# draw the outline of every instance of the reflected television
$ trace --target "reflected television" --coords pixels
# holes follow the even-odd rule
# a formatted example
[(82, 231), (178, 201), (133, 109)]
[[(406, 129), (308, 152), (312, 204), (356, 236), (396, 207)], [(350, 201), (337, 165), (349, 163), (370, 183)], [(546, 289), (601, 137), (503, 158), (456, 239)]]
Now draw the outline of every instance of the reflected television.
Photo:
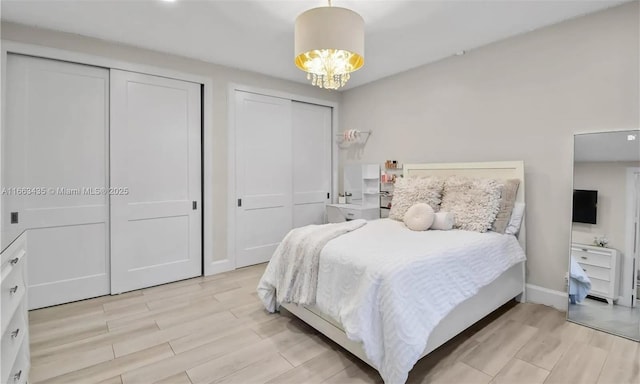
[(596, 224), (597, 220), (597, 208), (598, 192), (595, 190), (576, 190), (573, 191), (573, 223), (579, 223)]

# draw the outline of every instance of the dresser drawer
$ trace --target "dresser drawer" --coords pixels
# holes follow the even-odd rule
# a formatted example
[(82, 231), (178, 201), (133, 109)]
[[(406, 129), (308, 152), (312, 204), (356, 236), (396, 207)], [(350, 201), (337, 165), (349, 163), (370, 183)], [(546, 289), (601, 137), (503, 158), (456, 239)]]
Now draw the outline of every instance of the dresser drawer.
[(10, 267), (6, 276), (4, 276), (0, 287), (0, 298), (2, 305), (0, 308), (0, 326), (2, 334), (6, 331), (9, 322), (13, 316), (16, 310), (20, 305), (25, 297), (26, 291), (26, 285), (24, 277), (24, 271), (25, 265), (23, 256)]
[(15, 265), (21, 259), (25, 256), (26, 250), (26, 235), (22, 234), (9, 245), (2, 253), (1, 257), (0, 272), (3, 280), (10, 271), (13, 265)]
[(610, 290), (611, 285), (609, 281), (602, 280), (595, 278), (590, 278), (592, 285), (591, 291), (589, 294), (596, 296), (600, 296), (608, 298), (612, 297)]
[(362, 211), (357, 209), (343, 208), (341, 208), (342, 211), (346, 219), (349, 220), (360, 219), (362, 216)]
[(346, 221), (359, 219), (370, 220), (380, 219), (380, 211), (379, 207), (365, 207), (355, 204), (330, 204), (326, 206), (327, 212), (327, 218), (329, 223), (337, 223)]
[(611, 279), (611, 269), (596, 266), (582, 263), (579, 263), (580, 266), (590, 278), (595, 278), (609, 282)]
[(18, 353), (23, 342), (26, 342), (27, 327), (25, 303), (19, 306), (19, 307), (10, 321), (4, 334), (2, 335), (0, 356), (1, 360), (1, 365), (3, 368), (8, 367), (12, 367), (18, 355)]
[(601, 254), (593, 252), (585, 251), (578, 249), (573, 249), (572, 253), (576, 261), (582, 264), (597, 266), (607, 268), (611, 268), (611, 256), (606, 254)]
[(9, 372), (6, 378), (6, 384), (26, 384), (28, 379), (28, 374), (30, 366), (30, 358), (29, 354), (28, 343), (24, 342), (19, 351), (13, 366)]

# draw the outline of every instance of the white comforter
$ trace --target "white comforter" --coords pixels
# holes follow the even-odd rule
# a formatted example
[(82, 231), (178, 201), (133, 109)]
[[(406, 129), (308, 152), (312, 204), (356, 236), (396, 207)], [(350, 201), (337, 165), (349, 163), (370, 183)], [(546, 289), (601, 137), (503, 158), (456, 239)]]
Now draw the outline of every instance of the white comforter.
[(362, 342), (367, 356), (376, 366), (387, 384), (405, 383), (408, 374), (426, 347), (428, 336), (438, 323), (456, 306), (472, 296), (512, 266), (526, 259), (516, 238), (510, 235), (461, 231), (434, 231), (416, 232), (408, 230), (402, 222), (385, 219), (368, 222), (366, 226), (332, 240), (324, 247), (320, 255), (316, 305), (322, 311), (338, 320), (351, 340)]

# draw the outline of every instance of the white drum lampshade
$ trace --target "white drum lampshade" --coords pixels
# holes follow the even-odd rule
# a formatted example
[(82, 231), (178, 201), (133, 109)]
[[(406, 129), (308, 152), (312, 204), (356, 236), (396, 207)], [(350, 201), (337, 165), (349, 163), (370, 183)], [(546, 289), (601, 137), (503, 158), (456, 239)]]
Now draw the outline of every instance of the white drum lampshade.
[(364, 21), (362, 17), (349, 9), (329, 6), (311, 9), (299, 15), (296, 20), (295, 27), (295, 62), (297, 67), (307, 73), (307, 78), (312, 81), (312, 84), (324, 89), (337, 89), (345, 85), (350, 77), (350, 73), (362, 67), (364, 63)]

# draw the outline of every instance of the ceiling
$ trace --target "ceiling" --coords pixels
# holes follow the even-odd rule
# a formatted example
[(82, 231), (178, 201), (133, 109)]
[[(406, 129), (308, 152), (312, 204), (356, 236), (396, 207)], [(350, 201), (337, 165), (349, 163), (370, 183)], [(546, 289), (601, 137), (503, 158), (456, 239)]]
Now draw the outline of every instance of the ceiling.
[[(640, 130), (631, 130), (629, 131), (607, 132), (602, 133), (580, 134), (575, 136), (575, 147), (574, 158), (576, 162), (597, 162), (620, 161), (633, 161), (640, 162)], [(635, 140), (628, 140), (630, 135), (635, 136)]]
[[(310, 8), (326, 5), (326, 1), (300, 0), (279, 1), (275, 0), (243, 0), (227, 1), (205, 0), (178, 0), (171, 2), (156, 0), (47, 0), (1, 0), (2, 20), (79, 34), (170, 53), (252, 71), (299, 82), (307, 83), (306, 76), (293, 65), (293, 25), (297, 15)], [(619, 4), (626, 1), (571, 0), (499, 1), (490, 0), (449, 1), (389, 0), (349, 1), (333, 0), (333, 5), (349, 8), (361, 14), (366, 22), (365, 66), (351, 77), (347, 89), (466, 51), (506, 38)]]

